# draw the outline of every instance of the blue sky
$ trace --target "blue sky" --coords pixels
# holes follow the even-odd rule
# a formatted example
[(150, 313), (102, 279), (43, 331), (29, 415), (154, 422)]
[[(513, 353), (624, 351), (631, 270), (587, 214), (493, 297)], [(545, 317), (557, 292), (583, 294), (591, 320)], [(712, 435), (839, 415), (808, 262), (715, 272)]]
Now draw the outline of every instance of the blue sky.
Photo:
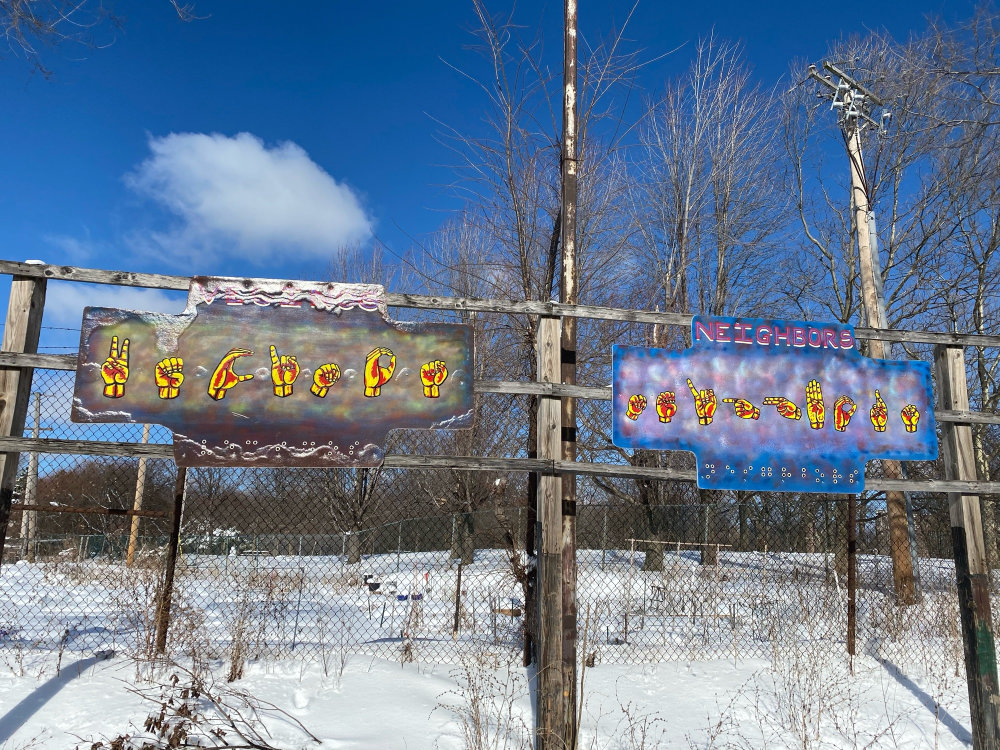
[[(459, 208), (449, 150), (438, 141), (442, 123), (473, 135), (481, 128), (485, 98), (448, 64), (479, 74), (484, 61), (468, 48), (476, 21), (471, 2), (378, 3), (195, 0), (201, 20), (180, 23), (165, 0), (122, 0), (115, 6), (125, 22), (121, 30), (99, 29), (97, 50), (71, 45), (43, 51), (43, 61), (55, 74), (46, 80), (18, 55), (4, 54), (0, 60), (2, 169), (0, 184), (0, 239), (7, 259), (187, 275), (203, 274), (327, 279), (335, 250), (347, 242), (369, 247), (376, 239), (403, 256)], [(806, 3), (665, 2), (646, 0), (638, 5), (626, 37), (649, 58), (678, 49), (643, 70), (639, 83), (647, 95), (688, 66), (693, 44), (713, 30), (718, 38), (743, 41), (748, 59), (765, 85), (776, 83), (794, 58), (821, 61), (829, 40), (883, 26), (898, 37), (923, 27), (925, 13), (962, 17), (971, 14), (971, 3), (909, 2), (850, 4), (835, 13), (829, 5)], [(53, 351), (63, 344), (58, 328), (78, 326), (84, 303), (167, 311), (183, 307), (176, 294), (51, 285), (43, 344)], [(562, 3), (522, 1), (514, 17), (527, 28), (539, 28), (554, 66), (561, 56)], [(626, 17), (631, 3), (580, 0), (581, 37), (588, 44), (606, 38)], [(499, 14), (508, 4), (489, 3)]]

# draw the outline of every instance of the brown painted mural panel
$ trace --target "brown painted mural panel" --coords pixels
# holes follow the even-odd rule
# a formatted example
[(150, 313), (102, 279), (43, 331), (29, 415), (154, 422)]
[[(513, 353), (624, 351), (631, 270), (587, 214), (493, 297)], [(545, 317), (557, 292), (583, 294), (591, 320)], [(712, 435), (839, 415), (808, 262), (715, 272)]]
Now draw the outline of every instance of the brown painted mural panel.
[(185, 466), (378, 466), (390, 428), (462, 428), (473, 424), (473, 336), (471, 326), (452, 324), (408, 324), (388, 320), (380, 286), (196, 277), (192, 282), (186, 311), (177, 315), (98, 308), (85, 309), (72, 415), (73, 421), (159, 423), (173, 430), (176, 463)]

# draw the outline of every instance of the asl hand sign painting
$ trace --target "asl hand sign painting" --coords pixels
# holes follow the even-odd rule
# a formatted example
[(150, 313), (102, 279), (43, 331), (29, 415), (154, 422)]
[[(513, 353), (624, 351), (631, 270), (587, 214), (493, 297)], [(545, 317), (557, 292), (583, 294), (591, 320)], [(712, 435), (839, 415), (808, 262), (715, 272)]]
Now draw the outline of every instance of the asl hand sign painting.
[[(855, 351), (853, 330), (847, 326), (774, 320), (696, 317), (692, 323), (693, 347), (683, 351), (614, 346), (613, 360), (613, 442), (624, 448), (688, 450), (696, 454), (699, 487), (722, 489), (857, 493), (864, 489), (864, 464), (868, 459), (933, 460), (937, 455), (929, 364), (867, 359)], [(643, 413), (648, 398), (657, 402), (657, 414)], [(864, 412), (852, 420), (860, 406)]]
[(397, 324), (387, 318), (382, 287), (371, 285), (311, 284), (266, 280), (195, 278), (190, 286), (187, 310), (176, 316), (101, 308), (85, 309), (72, 415), (77, 422), (144, 422), (164, 424), (174, 432), (175, 459), (180, 466), (380, 466), (387, 432), (394, 428), (471, 427), (473, 343), (472, 327), (452, 324)]

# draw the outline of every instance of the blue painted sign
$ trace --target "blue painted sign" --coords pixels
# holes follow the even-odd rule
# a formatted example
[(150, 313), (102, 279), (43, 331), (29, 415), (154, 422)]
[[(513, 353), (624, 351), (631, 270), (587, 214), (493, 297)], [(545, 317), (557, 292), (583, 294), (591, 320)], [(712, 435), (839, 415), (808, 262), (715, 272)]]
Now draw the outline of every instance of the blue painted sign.
[(699, 488), (840, 493), (858, 493), (864, 489), (864, 465), (870, 459), (931, 460), (937, 457), (930, 365), (922, 362), (875, 360), (860, 356), (851, 326), (765, 319), (697, 317), (692, 321), (692, 348), (681, 351), (615, 345), (613, 352), (613, 441), (616, 446), (635, 449), (687, 450), (695, 453)]

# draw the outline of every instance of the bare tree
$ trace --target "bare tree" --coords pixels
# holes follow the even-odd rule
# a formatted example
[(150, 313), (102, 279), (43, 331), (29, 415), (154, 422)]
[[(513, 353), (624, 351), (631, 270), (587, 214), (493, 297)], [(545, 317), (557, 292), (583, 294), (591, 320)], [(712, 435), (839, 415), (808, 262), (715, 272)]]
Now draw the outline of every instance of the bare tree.
[[(878, 218), (882, 284), (889, 327), (938, 327), (982, 333), (991, 333), (996, 285), (996, 187), (999, 174), (995, 166), (998, 89), (997, 41), (998, 17), (993, 9), (982, 5), (968, 21), (951, 26), (931, 22), (927, 30), (900, 43), (883, 32), (848, 40), (831, 49), (828, 58), (882, 97), (894, 118), (886, 132), (872, 127), (863, 132), (867, 199)], [(833, 170), (820, 159), (830, 138), (815, 138), (834, 125), (832, 115), (817, 108), (811, 87), (800, 86), (789, 91), (783, 131), (804, 239), (800, 279), (793, 298), (803, 312), (828, 311), (843, 322), (862, 321), (853, 206), (845, 194), (848, 169)], [(983, 348), (973, 353), (970, 382), (985, 408), (996, 407), (996, 357)], [(990, 427), (979, 426), (974, 430), (980, 478), (990, 477)], [(927, 355), (926, 348), (897, 345), (897, 353), (915, 358)], [(996, 518), (990, 507), (983, 507), (989, 537), (996, 538)], [(894, 544), (893, 555), (907, 555), (904, 544)], [(896, 539), (906, 539), (905, 530), (895, 530)], [(990, 545), (993, 559), (997, 558), (996, 542)], [(822, 274), (827, 283), (814, 283)]]
[(759, 281), (761, 269), (776, 261), (777, 241), (784, 220), (781, 187), (773, 178), (778, 155), (770, 119), (774, 116), (773, 94), (754, 82), (738, 46), (709, 38), (699, 42), (688, 74), (668, 82), (660, 99), (652, 104), (640, 130), (641, 143), (633, 189), (633, 215), (637, 229), (633, 262), (637, 281), (634, 291), (649, 305), (671, 312), (699, 312), (716, 315), (756, 312), (768, 298), (768, 291)]
[[(47, 76), (52, 72), (41, 63), (41, 47), (53, 47), (67, 43), (89, 48), (105, 46), (111, 42), (99, 38), (98, 34), (107, 33), (121, 25), (121, 20), (112, 10), (99, 0), (0, 0), (0, 31), (5, 37), (9, 48), (14, 55), (23, 55), (40, 72)], [(193, 4), (183, 3), (179, 0), (166, 0), (181, 21), (189, 21), (197, 18)]]
[[(760, 178), (762, 173), (772, 174), (778, 151), (768, 118), (772, 115), (772, 95), (754, 82), (737, 46), (709, 38), (698, 43), (689, 72), (665, 85), (662, 97), (651, 103), (639, 130), (640, 147), (635, 154), (630, 193), (633, 225), (628, 300), (635, 306), (682, 313), (745, 314), (759, 311), (771, 296), (769, 287), (759, 282), (765, 264), (775, 264), (783, 216), (780, 184)], [(684, 502), (688, 494), (676, 484), (636, 479), (633, 490), (625, 483), (594, 479), (611, 498), (638, 503), (643, 509), (649, 539), (659, 542), (667, 530), (659, 505)], [(596, 451), (613, 451), (635, 466), (680, 468), (689, 464), (690, 457), (646, 450), (627, 451), (613, 447), (605, 424), (609, 421), (606, 408), (584, 417)], [(688, 332), (657, 327), (633, 341), (649, 346), (682, 347), (689, 342)], [(646, 546), (645, 569), (662, 569), (662, 544)], [(701, 491), (696, 497), (703, 504), (713, 498)], [(630, 334), (620, 331), (618, 341), (627, 340)]]
[[(942, 226), (935, 237), (953, 262), (940, 271), (942, 278), (932, 315), (938, 324), (952, 330), (996, 335), (998, 276), (1000, 173), (995, 157), (1000, 141), (1000, 41), (1000, 15), (994, 7), (984, 4), (977, 7), (970, 19), (950, 25), (932, 20), (927, 31), (900, 44), (883, 34), (879, 41), (891, 51), (904, 75), (921, 83), (931, 96), (902, 106), (911, 121), (931, 138), (935, 147), (927, 159), (936, 184), (943, 195)], [(1000, 405), (999, 357), (995, 351), (977, 346), (967, 358), (972, 402), (982, 410), (995, 411)], [(1000, 446), (995, 426), (975, 424), (973, 433), (979, 479), (988, 480), (995, 475)], [(993, 566), (1000, 561), (996, 508), (983, 497), (983, 516), (987, 533), (987, 547)]]
[[(455, 67), (478, 86), (486, 102), (486, 128), (476, 136), (444, 126), (443, 140), (457, 156), (455, 189), (468, 200), (467, 219), (485, 238), (475, 260), (490, 272), (480, 276), (483, 296), (521, 300), (549, 300), (557, 296), (560, 244), (561, 86), (555, 85), (539, 40), (526, 40), (513, 17), (494, 18), (481, 0), (472, 0), (480, 25), (475, 33), (479, 50), (490, 68), (482, 77)], [(587, 49), (579, 66), (577, 160), (579, 186), (576, 241), (581, 303), (596, 298), (605, 299), (618, 288), (625, 265), (619, 262), (627, 237), (622, 216), (624, 166), (619, 149), (624, 132), (621, 103), (613, 94), (629, 86), (639, 63), (635, 55), (622, 54), (620, 33), (609, 44)], [(534, 379), (536, 319), (514, 316), (505, 321), (509, 372)], [(529, 516), (523, 548), (534, 555), (535, 476), (528, 481), (526, 502)], [(530, 457), (536, 454), (536, 418), (533, 398), (528, 405), (527, 450)], [(535, 600), (533, 578), (526, 583), (527, 622), (530, 634)], [(587, 355), (586, 347), (579, 347), (577, 363), (579, 368)], [(526, 640), (525, 659), (530, 659), (530, 635)], [(591, 343), (582, 330), (578, 341)]]
[(379, 485), (384, 469), (378, 468), (339, 469), (304, 469), (304, 480), (308, 483), (310, 494), (321, 503), (336, 529), (344, 535), (344, 547), (347, 563), (354, 564), (361, 560), (362, 534), (372, 523), (383, 503), (385, 496)]

